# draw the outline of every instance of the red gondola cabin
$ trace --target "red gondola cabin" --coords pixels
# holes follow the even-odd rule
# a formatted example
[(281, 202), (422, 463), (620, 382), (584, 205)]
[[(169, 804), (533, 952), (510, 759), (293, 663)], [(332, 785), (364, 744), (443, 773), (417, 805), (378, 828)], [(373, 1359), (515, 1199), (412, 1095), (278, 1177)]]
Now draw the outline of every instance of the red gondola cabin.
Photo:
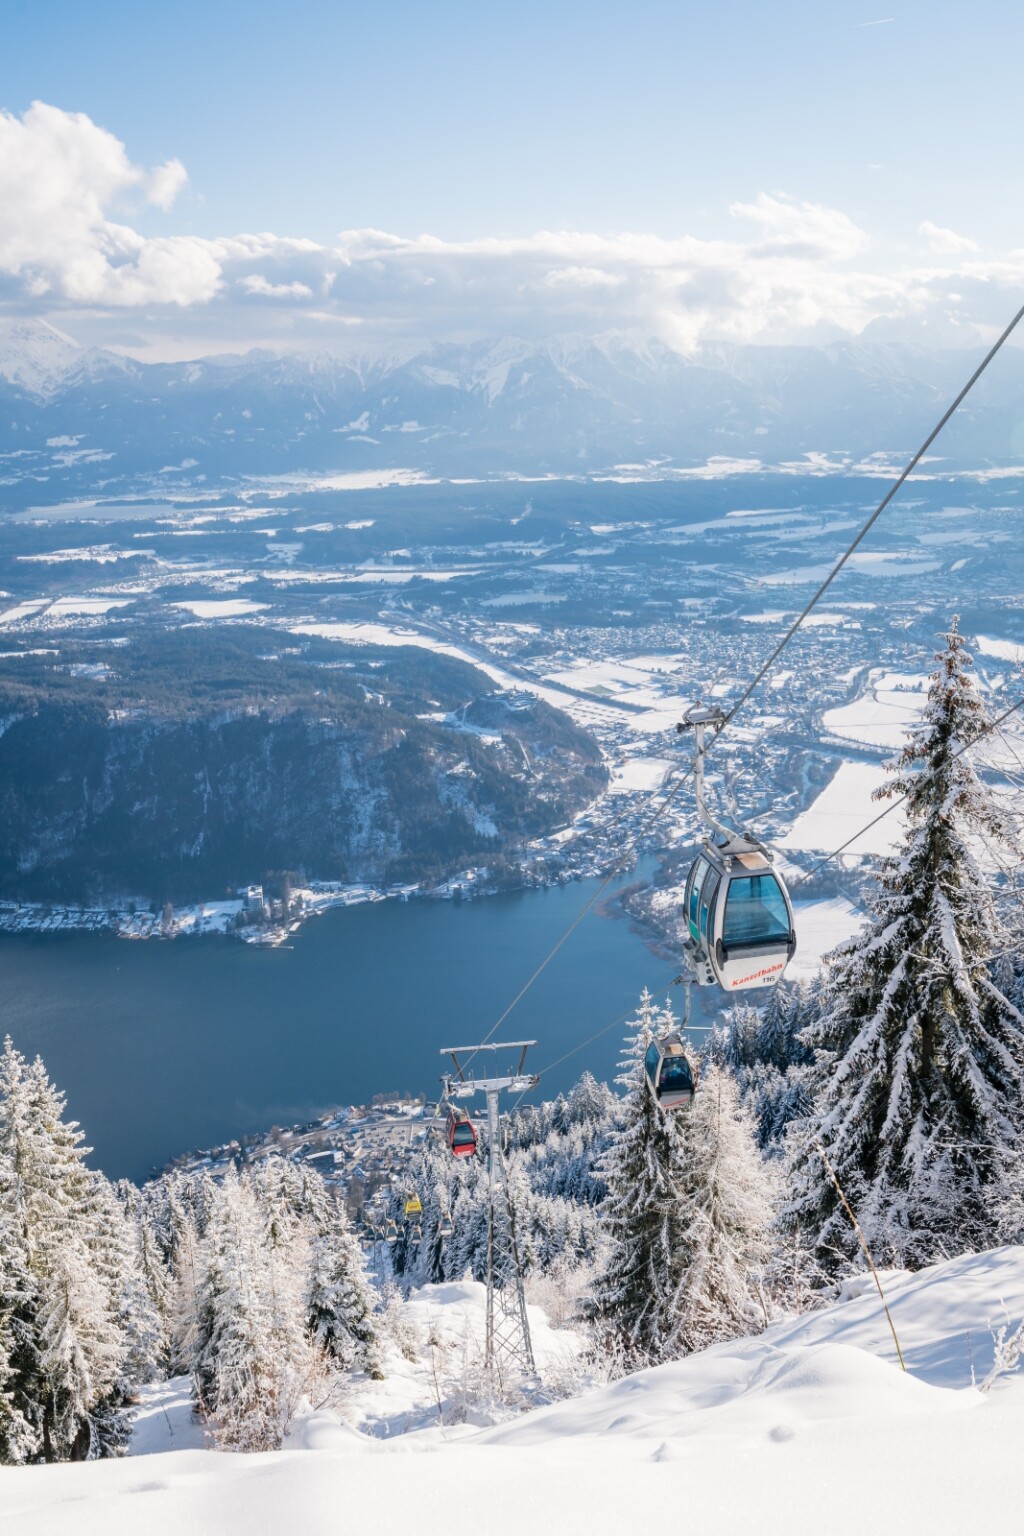
[(468, 1157), (475, 1155), (477, 1142), (475, 1129), (467, 1111), (452, 1105), (449, 1109), (446, 1127), (446, 1134), (449, 1147), (454, 1157)]

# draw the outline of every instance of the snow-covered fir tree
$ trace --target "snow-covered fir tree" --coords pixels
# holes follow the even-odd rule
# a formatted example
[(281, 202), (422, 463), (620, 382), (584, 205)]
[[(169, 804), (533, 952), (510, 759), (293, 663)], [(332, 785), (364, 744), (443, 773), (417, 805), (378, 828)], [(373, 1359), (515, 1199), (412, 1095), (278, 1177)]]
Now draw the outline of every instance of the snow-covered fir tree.
[(24, 1380), (34, 1362), (35, 1352), (32, 1336), (32, 1303), (34, 1289), (23, 1244), (16, 1200), (14, 1167), (6, 1146), (0, 1150), (0, 1465), (18, 1465), (33, 1458), (38, 1444), (38, 1434), (22, 1409), (25, 1405)]
[(606, 1085), (598, 1083), (589, 1071), (585, 1071), (570, 1091), (566, 1102), (567, 1118), (570, 1127), (584, 1125), (597, 1129), (607, 1123), (614, 1114), (616, 1107), (616, 1097)]
[(191, 1338), (194, 1353), (192, 1367), (197, 1400), (222, 1446), (240, 1451), (279, 1448), (301, 1397), (309, 1388), (316, 1367), (306, 1325), (301, 1272), (287, 1271), (270, 1243), (269, 1231), (279, 1213), (262, 1209), (252, 1185), (229, 1170), (213, 1199), (208, 1227), (200, 1248), (195, 1320)]
[(770, 1256), (773, 1203), (769, 1172), (758, 1150), (751, 1118), (742, 1105), (735, 1077), (724, 1067), (711, 1063), (705, 1068), (691, 1110), (680, 1117), (680, 1145), (683, 1155), (678, 1176), (680, 1200), (680, 1246), (674, 1257), (678, 1275), (676, 1345), (691, 1352), (719, 1340), (751, 1333), (766, 1321), (762, 1277)]
[(340, 1203), (326, 1200), (318, 1204), (318, 1222), (313, 1241), (306, 1308), (312, 1337), (331, 1359), (343, 1368), (365, 1371), (374, 1379), (382, 1379), (384, 1355), (378, 1327), (374, 1318), (375, 1298), (366, 1273), (362, 1251)]
[(780, 1157), (784, 1131), (791, 1120), (807, 1115), (810, 1107), (809, 1074), (810, 1053), (801, 1041), (800, 1032), (816, 1015), (816, 1002), (806, 988), (793, 989), (781, 983), (772, 989), (767, 1002), (761, 1010), (749, 1004), (734, 1005), (712, 1028), (703, 1054), (707, 1061), (725, 1066), (734, 1073), (742, 1102), (753, 1116), (759, 1149), (768, 1157)]
[(994, 982), (990, 962), (1003, 945), (989, 882), (977, 863), (972, 840), (981, 836), (1012, 849), (1016, 831), (976, 772), (966, 749), (984, 732), (987, 712), (968, 672), (972, 664), (954, 618), (931, 682), (923, 721), (891, 767), (894, 775), (881, 795), (903, 795), (908, 825), (900, 850), (882, 862), (868, 930), (832, 955), (819, 1019), (802, 1033), (815, 1055), (815, 1096), (813, 1116), (794, 1122), (789, 1133), (792, 1189), (788, 1213), (812, 1239), (820, 1262), (835, 1265), (857, 1255), (857, 1240), (814, 1144), (824, 1146), (878, 1261), (918, 1266), (992, 1240), (991, 1191), (1010, 1148), (1015, 1150), (1024, 1061), (1024, 1018)]
[(138, 1386), (159, 1378), (165, 1358), (163, 1324), (151, 1301), (139, 1261), (133, 1224), (111, 1184), (97, 1176), (93, 1181), (93, 1210), (91, 1248), (109, 1299), (121, 1357), (121, 1370), (103, 1407), (101, 1429), (107, 1454), (127, 1450), (130, 1433), (128, 1413)]
[(649, 1089), (643, 1057), (652, 1039), (678, 1025), (670, 1012), (658, 1010), (645, 988), (630, 1034), (618, 1082), (627, 1090), (622, 1123), (612, 1137), (603, 1165), (609, 1191), (601, 1211), (609, 1245), (608, 1259), (595, 1284), (592, 1313), (600, 1339), (624, 1371), (676, 1357), (685, 1348), (681, 1329), (680, 1292), (685, 1279), (686, 1215), (681, 1189), (686, 1153), (683, 1113), (663, 1113)]
[[(7, 1039), (0, 1063), (0, 1225), (20, 1295), (0, 1326), (8, 1339), (4, 1391), (17, 1416), (23, 1457), (47, 1460), (81, 1459), (121, 1453), (127, 1442), (126, 1402), (132, 1389), (130, 1350), (119, 1311), (122, 1289), (131, 1268), (120, 1210), (105, 1180), (85, 1167), (81, 1132), (64, 1118), (65, 1100), (49, 1081), (41, 1060), (29, 1064)], [(33, 1441), (27, 1451), (20, 1423), (28, 1427)], [(5, 1278), (0, 1287), (5, 1293), (11, 1283)]]
[[(195, 1352), (193, 1336), (199, 1311), (200, 1259), (201, 1233), (195, 1214), (194, 1191), (177, 1179), (165, 1183), (165, 1203), (157, 1229), (163, 1240), (170, 1277), (167, 1305), (171, 1367), (174, 1374), (189, 1374), (192, 1370)], [(205, 1214), (206, 1199), (202, 1203)]]
[(756, 1038), (756, 1058), (759, 1062), (769, 1064), (783, 1074), (794, 1059), (798, 1048), (794, 1039), (794, 1017), (797, 1010), (796, 1000), (785, 985), (779, 984), (772, 988), (768, 1001), (761, 1012)]
[(720, 1062), (734, 1069), (749, 1067), (757, 1061), (766, 1059), (759, 1054), (759, 1044), (762, 1033), (762, 1019), (759, 1010), (749, 1003), (736, 1003), (726, 1011), (723, 1019), (712, 1028), (705, 1055), (711, 1060)]
[(138, 1265), (148, 1302), (152, 1310), (157, 1331), (154, 1341), (155, 1361), (159, 1375), (167, 1375), (171, 1365), (171, 1336), (173, 1292), (173, 1275), (161, 1249), (147, 1212), (143, 1206), (136, 1214), (133, 1223)]

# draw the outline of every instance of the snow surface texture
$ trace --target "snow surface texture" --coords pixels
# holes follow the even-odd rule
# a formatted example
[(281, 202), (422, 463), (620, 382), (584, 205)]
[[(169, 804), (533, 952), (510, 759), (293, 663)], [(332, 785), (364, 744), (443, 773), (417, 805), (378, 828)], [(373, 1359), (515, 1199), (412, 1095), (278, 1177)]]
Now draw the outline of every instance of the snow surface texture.
[(264, 610), (267, 605), (254, 602), (247, 599), (230, 599), (195, 600), (176, 602), (171, 606), (191, 612), (198, 619), (232, 618), (250, 614)]
[(882, 749), (902, 747), (908, 731), (918, 724), (923, 710), (928, 681), (925, 676), (893, 673), (874, 670), (870, 675), (869, 686), (860, 698), (849, 704), (825, 711), (822, 720), (825, 731), (832, 736), (861, 745)]
[[(948, 1262), (917, 1274), (886, 1276), (890, 1306), (910, 1371), (903, 1375), (871, 1280), (847, 1285), (848, 1299), (818, 1313), (776, 1324), (760, 1337), (725, 1344), (488, 1429), (438, 1428), (374, 1439), (324, 1409), (298, 1420), (287, 1451), (247, 1456), (198, 1449), (187, 1415), (168, 1387), (153, 1390), (139, 1419), (137, 1450), (153, 1451), (170, 1424), (180, 1451), (115, 1462), (4, 1470), (0, 1475), (0, 1526), (18, 1536), (261, 1536), (298, 1530), (309, 1536), (346, 1531), (449, 1533), (455, 1524), (485, 1525), (495, 1536), (554, 1531), (561, 1536), (603, 1536), (643, 1529), (842, 1536), (872, 1532), (935, 1536), (981, 1530), (1010, 1534), (1021, 1529), (1019, 1454), (1024, 1425), (1024, 1376), (1003, 1377), (985, 1396), (972, 1386), (972, 1368), (981, 1382), (993, 1361), (993, 1330), (1024, 1318), (1024, 1248), (1010, 1248)], [(417, 1292), (413, 1306), (430, 1308), (453, 1327), (458, 1311), (479, 1311), (479, 1287), (447, 1286)]]
[(859, 762), (842, 762), (829, 783), (778, 842), (781, 848), (817, 852), (831, 852), (852, 839), (845, 851), (848, 857), (889, 853), (898, 845), (905, 830), (906, 818), (900, 806), (873, 826), (867, 825), (886, 809), (887, 802), (877, 803), (872, 798), (874, 791), (884, 786), (890, 777), (881, 765)]
[[(846, 897), (836, 896), (819, 900), (803, 902), (794, 899), (794, 909), (798, 942), (797, 953), (786, 970), (789, 980), (812, 980), (821, 969), (823, 958), (840, 944), (853, 937), (863, 925), (864, 915)], [(798, 898), (798, 889), (791, 894)]]

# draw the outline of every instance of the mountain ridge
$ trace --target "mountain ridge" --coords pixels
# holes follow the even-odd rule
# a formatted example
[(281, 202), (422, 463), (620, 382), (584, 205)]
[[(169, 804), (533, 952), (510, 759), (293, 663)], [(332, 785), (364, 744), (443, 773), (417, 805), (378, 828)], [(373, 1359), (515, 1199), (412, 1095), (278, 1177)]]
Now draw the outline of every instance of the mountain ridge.
[[(812, 346), (744, 346), (718, 341), (686, 356), (636, 332), (610, 332), (595, 338), (567, 332), (538, 341), (512, 336), (474, 342), (405, 343), (386, 349), (271, 354), (263, 350), (167, 363), (142, 362), (103, 350), (83, 348), (43, 323), (9, 325), (0, 337), (0, 450), (10, 468), (7, 487), (33, 482), (35, 501), (93, 491), (98, 479), (122, 492), (148, 485), (211, 485), (286, 473), (361, 473), (399, 467), (437, 478), (614, 473), (619, 465), (641, 463), (650, 473), (747, 456), (769, 466), (791, 466), (812, 455), (845, 455), (852, 464), (873, 453), (906, 454), (914, 447), (961, 385), (974, 358), (972, 350), (930, 350), (900, 342), (853, 339)], [(951, 469), (1015, 463), (1024, 401), (1024, 350), (1006, 350), (982, 388), (945, 432), (941, 449)], [(57, 464), (47, 451), (58, 437), (79, 452)], [(99, 472), (85, 460), (99, 452), (110, 455)]]

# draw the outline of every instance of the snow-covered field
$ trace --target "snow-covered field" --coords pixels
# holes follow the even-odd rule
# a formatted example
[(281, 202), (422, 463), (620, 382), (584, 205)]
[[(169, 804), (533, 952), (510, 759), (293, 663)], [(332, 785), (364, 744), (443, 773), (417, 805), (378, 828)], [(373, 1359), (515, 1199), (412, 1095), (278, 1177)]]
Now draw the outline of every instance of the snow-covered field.
[(780, 848), (829, 854), (857, 833), (846, 852), (849, 856), (889, 853), (896, 845), (906, 825), (902, 807), (897, 806), (876, 825), (863, 832), (859, 831), (886, 809), (888, 802), (872, 800), (872, 793), (886, 782), (888, 775), (880, 765), (856, 761), (841, 763), (829, 783), (778, 841)]
[(5, 625), (17, 623), (37, 614), (40, 610), (48, 606), (49, 599), (33, 599), (23, 601), (0, 613), (0, 625)]
[(130, 599), (117, 599), (82, 597), (62, 597), (54, 601), (46, 612), (47, 621), (59, 621), (67, 617), (76, 616), (102, 616), (109, 612), (129, 606)]
[[(500, 688), (530, 692), (585, 725), (622, 723), (617, 715), (598, 701), (582, 700), (519, 675), (514, 675), (461, 647), (411, 629), (371, 622), (338, 621), (325, 623), (308, 622), (288, 626), (293, 633), (313, 635), (354, 645), (417, 646), (467, 662), (490, 678)], [(644, 735), (652, 728), (649, 714), (629, 716), (630, 728)], [(679, 710), (675, 706), (672, 718)]]
[[(835, 897), (805, 902), (795, 899), (794, 906), (798, 944), (797, 952), (787, 969), (787, 976), (793, 980), (812, 980), (821, 968), (823, 957), (858, 932), (864, 921), (864, 914), (844, 897)], [(799, 897), (799, 887), (792, 892), (794, 899)]]
[(637, 790), (652, 791), (660, 788), (668, 774), (678, 765), (669, 759), (641, 757), (628, 759), (616, 766), (613, 772), (608, 792), (614, 794), (630, 792)]
[(191, 600), (175, 602), (172, 606), (189, 612), (197, 618), (205, 620), (239, 617), (265, 610), (267, 605), (242, 598), (224, 599)]
[(876, 671), (871, 674), (868, 688), (862, 696), (853, 702), (824, 712), (823, 726), (830, 735), (875, 748), (896, 748), (903, 745), (908, 729), (918, 723), (924, 706), (928, 680), (921, 676)]
[[(1024, 1249), (1013, 1248), (957, 1259), (918, 1274), (886, 1276), (888, 1299), (909, 1372), (901, 1372), (882, 1309), (869, 1280), (848, 1284), (849, 1299), (768, 1330), (484, 1429), (438, 1424), (383, 1438), (359, 1431), (375, 1394), (403, 1396), (401, 1383), (371, 1385), (339, 1413), (321, 1409), (298, 1420), (286, 1451), (246, 1456), (197, 1448), (197, 1432), (174, 1387), (152, 1391), (140, 1418), (137, 1443), (142, 1459), (0, 1471), (0, 1523), (18, 1536), (267, 1536), (369, 1531), (448, 1536), (454, 1527), (485, 1526), (497, 1536), (551, 1531), (563, 1536), (613, 1536), (637, 1529), (827, 1536), (952, 1536), (979, 1529), (1008, 1535), (1021, 1529), (1020, 1447), (1024, 1430), (1024, 1377), (1019, 1370), (979, 1391), (992, 1364), (994, 1331), (1024, 1318)], [(434, 1312), (432, 1326), (456, 1331), (481, 1318), (481, 1287), (447, 1286), (419, 1292), (413, 1306)], [(537, 1328), (544, 1347), (559, 1344), (556, 1332)], [(180, 1449), (159, 1451), (171, 1439)]]
[(100, 617), (111, 611), (129, 606), (130, 599), (116, 599), (92, 597), (61, 597), (54, 600), (47, 598), (26, 600), (0, 614), (0, 624), (7, 625), (45, 617), (48, 622), (60, 623), (70, 617)]
[(987, 657), (993, 657), (1019, 666), (1024, 661), (1024, 644), (1004, 639), (978, 635), (973, 642), (972, 648), (976, 654)]

